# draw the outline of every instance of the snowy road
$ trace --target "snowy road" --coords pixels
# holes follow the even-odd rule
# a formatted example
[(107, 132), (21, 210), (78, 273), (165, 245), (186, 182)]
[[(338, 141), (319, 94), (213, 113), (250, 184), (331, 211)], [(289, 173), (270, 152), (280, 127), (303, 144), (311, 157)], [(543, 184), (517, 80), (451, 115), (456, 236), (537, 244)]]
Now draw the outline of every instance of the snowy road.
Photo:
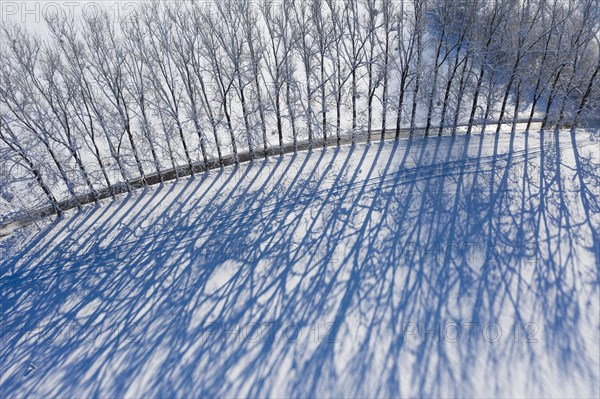
[(580, 130), (574, 138), (566, 131), (559, 134), (419, 138), (322, 150), (246, 164), (164, 185), (97, 208), (76, 213), (36, 234), (17, 233), (0, 242), (5, 253), (0, 268), (2, 327), (0, 397), (48, 396), (139, 397), (241, 396), (348, 397), (377, 396), (560, 396), (597, 397), (600, 392), (600, 145), (598, 136)]
[[(218, 158), (210, 158), (206, 165), (202, 162), (195, 162), (191, 168), (184, 166), (163, 170), (160, 175), (156, 173), (147, 174), (144, 180), (137, 178), (131, 180), (126, 184), (113, 187), (114, 194), (123, 194), (128, 192), (127, 187), (134, 190), (170, 181), (211, 170), (219, 169), (223, 166), (230, 166), (235, 164), (235, 158), (231, 155), (223, 157), (222, 165)], [(301, 139), (295, 144), (291, 142), (286, 144), (281, 148), (275, 143), (271, 143), (267, 153), (271, 156), (279, 156), (283, 154), (291, 154), (308, 150), (362, 143), (377, 142), (382, 139), (381, 130), (373, 130), (370, 135), (367, 131), (341, 133), (339, 141), (335, 134), (328, 136), (327, 140), (316, 138), (311, 142), (306, 139)], [(0, 239), (11, 234), (15, 230), (30, 224), (41, 218), (57, 214), (53, 206), (46, 206), (11, 215), (3, 215), (0, 209)], [(495, 132), (498, 125), (491, 122), (486, 125), (475, 125), (472, 132)], [(78, 196), (78, 202), (82, 205), (94, 203), (94, 197), (88, 193)], [(72, 198), (60, 202), (61, 209), (75, 209), (77, 205)], [(240, 163), (248, 162), (252, 160), (251, 154), (247, 151), (243, 151), (238, 154)], [(104, 199), (111, 198), (111, 191), (106, 188), (101, 188), (98, 192), (98, 199)], [(524, 131), (528, 125), (527, 120), (519, 120), (514, 125), (514, 129)], [(385, 130), (383, 140), (394, 140), (396, 136), (396, 130)], [(500, 124), (500, 132), (509, 134), (513, 128), (513, 123)], [(425, 127), (417, 127), (412, 133), (414, 137), (425, 137)], [(411, 128), (402, 128), (398, 133), (398, 137), (409, 138), (411, 133)], [(455, 134), (466, 134), (468, 125), (458, 125)], [(541, 129), (541, 122), (534, 119), (530, 126), (532, 130)], [(264, 158), (264, 151), (256, 148), (254, 154), (255, 159)], [(436, 137), (439, 127), (431, 127), (430, 136)], [(452, 135), (452, 128), (444, 129), (444, 135)]]

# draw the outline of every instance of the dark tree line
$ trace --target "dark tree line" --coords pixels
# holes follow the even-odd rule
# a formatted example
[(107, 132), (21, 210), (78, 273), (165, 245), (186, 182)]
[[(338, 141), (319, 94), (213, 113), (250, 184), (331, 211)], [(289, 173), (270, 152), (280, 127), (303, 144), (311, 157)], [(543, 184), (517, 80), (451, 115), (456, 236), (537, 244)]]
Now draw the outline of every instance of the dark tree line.
[(43, 40), (17, 25), (3, 25), (0, 47), (0, 152), (3, 166), (1, 193), (7, 203), (15, 200), (10, 188), (24, 185), (60, 213), (62, 200), (78, 206), (84, 193), (91, 201), (129, 189), (133, 181), (142, 186), (151, 178), (162, 182), (167, 173), (181, 174), (298, 149), (303, 142), (307, 148), (350, 141), (395, 138), (414, 134), (435, 135), (482, 132), (491, 124), (499, 134), (501, 125), (540, 121), (542, 126), (581, 123), (598, 111), (600, 0), (292, 0), (270, 1), (233, 0), (212, 2), (150, 2), (140, 4), (133, 13), (118, 21), (107, 12), (74, 20), (61, 15), (45, 16), (50, 37)]

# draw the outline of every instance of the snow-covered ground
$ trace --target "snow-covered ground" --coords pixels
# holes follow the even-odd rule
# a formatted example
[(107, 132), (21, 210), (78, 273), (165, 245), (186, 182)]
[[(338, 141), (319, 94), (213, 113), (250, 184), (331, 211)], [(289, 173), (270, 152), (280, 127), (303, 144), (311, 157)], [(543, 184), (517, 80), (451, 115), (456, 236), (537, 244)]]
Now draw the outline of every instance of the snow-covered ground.
[(600, 141), (597, 133), (580, 130), (573, 137), (568, 130), (556, 133), (419, 138), (322, 150), (259, 161), (175, 182), (73, 214), (40, 230), (24, 229), (1, 241), (0, 289), (2, 318), (0, 397), (62, 396), (94, 397), (289, 396), (299, 397), (428, 396), (544, 396), (597, 397), (600, 392)]

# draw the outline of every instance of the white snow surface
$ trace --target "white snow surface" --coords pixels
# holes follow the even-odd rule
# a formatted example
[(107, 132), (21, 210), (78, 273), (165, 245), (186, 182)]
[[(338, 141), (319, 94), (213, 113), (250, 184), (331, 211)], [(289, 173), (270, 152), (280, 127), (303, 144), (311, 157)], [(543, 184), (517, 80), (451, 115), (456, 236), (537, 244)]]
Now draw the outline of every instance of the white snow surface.
[(77, 212), (38, 229), (23, 230), (1, 241), (0, 291), (2, 318), (0, 397), (340, 397), (402, 397), (406, 396), (481, 397), (597, 397), (600, 393), (600, 206), (600, 144), (597, 132), (579, 130), (532, 134), (419, 138), (327, 149), (258, 161), (173, 182)]

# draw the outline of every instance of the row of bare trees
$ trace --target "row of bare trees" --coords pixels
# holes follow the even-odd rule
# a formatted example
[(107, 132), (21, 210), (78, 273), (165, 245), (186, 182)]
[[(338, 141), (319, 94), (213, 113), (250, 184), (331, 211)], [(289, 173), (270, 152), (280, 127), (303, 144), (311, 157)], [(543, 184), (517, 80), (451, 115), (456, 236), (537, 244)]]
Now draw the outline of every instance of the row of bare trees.
[(27, 181), (29, 192), (39, 192), (60, 215), (63, 200), (79, 206), (83, 193), (93, 201), (129, 189), (131, 181), (146, 185), (149, 179), (163, 181), (167, 173), (190, 173), (210, 167), (297, 149), (301, 146), (339, 145), (342, 141), (381, 139), (419, 132), (429, 135), (456, 134), (461, 127), (468, 135), (493, 123), (498, 134), (501, 125), (527, 121), (527, 130), (536, 119), (546, 124), (578, 123), (598, 109), (600, 0), (260, 0), (232, 0), (213, 2), (146, 2), (121, 20), (105, 12), (77, 19), (55, 14), (46, 16), (49, 39), (43, 39), (14, 24), (3, 25), (0, 54), (0, 152), (6, 171), (0, 192), (6, 202), (14, 197), (9, 191)]

